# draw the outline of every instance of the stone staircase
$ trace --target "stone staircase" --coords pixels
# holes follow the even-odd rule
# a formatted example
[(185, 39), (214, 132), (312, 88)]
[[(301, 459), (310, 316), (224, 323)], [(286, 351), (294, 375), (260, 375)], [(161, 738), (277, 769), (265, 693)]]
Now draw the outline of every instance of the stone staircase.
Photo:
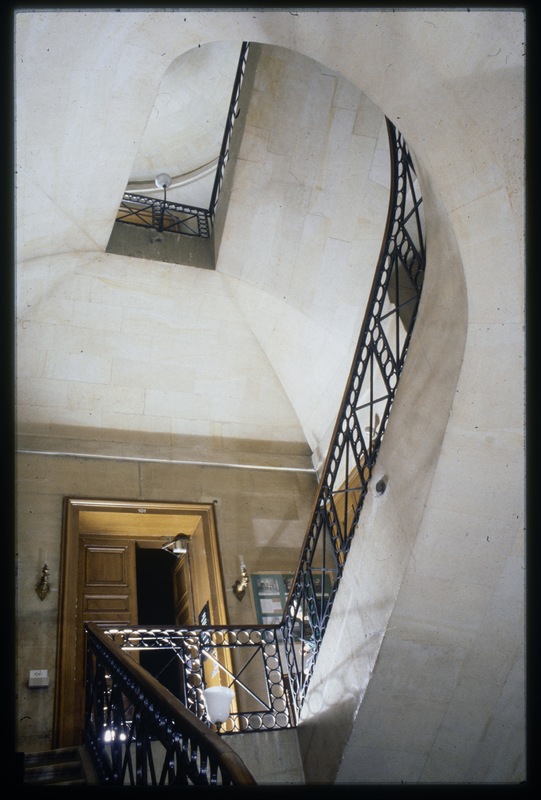
[(83, 746), (75, 746), (40, 752), (21, 754), (22, 766), (22, 783), (26, 785), (84, 785), (99, 784), (96, 775), (91, 759)]

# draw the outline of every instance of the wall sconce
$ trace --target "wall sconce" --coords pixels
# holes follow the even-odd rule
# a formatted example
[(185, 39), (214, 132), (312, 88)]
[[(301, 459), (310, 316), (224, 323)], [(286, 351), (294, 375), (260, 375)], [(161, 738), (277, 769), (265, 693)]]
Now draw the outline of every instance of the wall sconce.
[(50, 591), (49, 576), (49, 571), (48, 567), (45, 562), (42, 569), (41, 579), (36, 583), (35, 590), (40, 600), (43, 601)]
[(182, 555), (187, 553), (190, 537), (179, 533), (171, 540), (162, 545), (162, 549), (170, 553), (174, 556), (178, 558)]
[(203, 690), (203, 694), (208, 716), (211, 722), (217, 726), (221, 725), (228, 719), (230, 712), (230, 707), (234, 694), (233, 689), (223, 686), (212, 686)]
[(235, 583), (232, 588), (234, 594), (240, 602), (243, 598), (249, 583), (249, 579), (245, 564), (242, 555), (240, 559), (241, 577), (235, 581)]

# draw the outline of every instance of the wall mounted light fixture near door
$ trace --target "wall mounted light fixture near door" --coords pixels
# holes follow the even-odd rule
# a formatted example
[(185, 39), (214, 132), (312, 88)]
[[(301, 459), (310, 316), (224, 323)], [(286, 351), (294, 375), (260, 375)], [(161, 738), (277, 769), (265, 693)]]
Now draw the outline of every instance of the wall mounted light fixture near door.
[(35, 586), (35, 590), (40, 600), (43, 601), (50, 591), (49, 576), (49, 571), (48, 567), (45, 562), (42, 569), (41, 577)]
[(235, 583), (232, 588), (233, 592), (238, 600), (242, 600), (244, 596), (249, 583), (249, 578), (244, 561), (243, 557), (240, 556), (241, 577), (235, 581)]
[(179, 533), (174, 538), (170, 538), (166, 543), (162, 545), (162, 549), (170, 553), (174, 556), (178, 558), (182, 555), (187, 553), (190, 537)]

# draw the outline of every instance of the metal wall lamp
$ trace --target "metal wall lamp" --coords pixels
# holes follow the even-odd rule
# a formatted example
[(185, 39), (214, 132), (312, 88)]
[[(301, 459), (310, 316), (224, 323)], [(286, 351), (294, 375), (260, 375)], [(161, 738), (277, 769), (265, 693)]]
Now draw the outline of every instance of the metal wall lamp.
[(42, 569), (41, 579), (36, 583), (35, 590), (40, 600), (43, 601), (50, 591), (49, 576), (49, 571), (48, 567), (45, 562)]
[(238, 600), (242, 600), (245, 594), (247, 588), (249, 584), (249, 578), (244, 561), (242, 555), (240, 559), (241, 577), (236, 580), (232, 588), (234, 594)]
[(174, 556), (178, 558), (182, 555), (187, 553), (190, 537), (179, 533), (172, 539), (162, 545), (162, 549), (170, 553)]

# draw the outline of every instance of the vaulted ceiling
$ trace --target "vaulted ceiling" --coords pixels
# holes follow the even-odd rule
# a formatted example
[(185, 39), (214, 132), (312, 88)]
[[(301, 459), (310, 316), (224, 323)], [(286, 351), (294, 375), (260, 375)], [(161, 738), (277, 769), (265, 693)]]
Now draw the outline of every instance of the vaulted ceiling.
[[(202, 173), (217, 157), (242, 41), (215, 42), (178, 54), (170, 44), (142, 60), (140, 33), (131, 15), (119, 15), (118, 29), (95, 13), (78, 29), (79, 14), (65, 13), (56, 24), (31, 24), (23, 14), (18, 21), (17, 114), (19, 305), (18, 413), (21, 429), (46, 435), (62, 428), (75, 438), (117, 438), (118, 431), (139, 430), (140, 436), (199, 437), (224, 442), (259, 442), (258, 449), (274, 450), (279, 442), (296, 452), (310, 453), (315, 465), (323, 458), (347, 377), (384, 228), (387, 206), (388, 160), (383, 115), (365, 95), (328, 67), (285, 48), (254, 44), (255, 72), (227, 215), (215, 272), (139, 261), (105, 253), (121, 197), (127, 186), (146, 184), (151, 193), (156, 172), (167, 171), (181, 184), (172, 199), (204, 197), (210, 179), (182, 181)], [(145, 34), (169, 37), (164, 25), (150, 26)]]
[(159, 86), (142, 140), (131, 171), (128, 188), (153, 196), (162, 194), (154, 182), (157, 175), (164, 172), (170, 175), (172, 182), (168, 190), (168, 199), (176, 202), (208, 208), (240, 54), (239, 43), (217, 42), (192, 49), (175, 59), (165, 72)]

